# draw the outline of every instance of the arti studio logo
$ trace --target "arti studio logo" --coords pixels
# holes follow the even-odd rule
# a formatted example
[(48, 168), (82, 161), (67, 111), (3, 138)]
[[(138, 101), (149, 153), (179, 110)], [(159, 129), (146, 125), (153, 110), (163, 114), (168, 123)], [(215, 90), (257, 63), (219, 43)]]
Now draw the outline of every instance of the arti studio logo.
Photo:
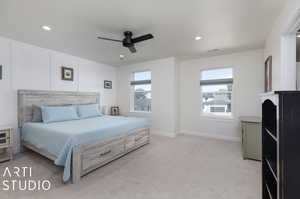
[(47, 191), (51, 189), (51, 182), (48, 180), (36, 180), (32, 179), (32, 168), (30, 167), (16, 167), (10, 168), (6, 167), (1, 176), (3, 179), (1, 183), (0, 189), (4, 191), (13, 191), (17, 190), (24, 191), (38, 191), (42, 190), (43, 191)]

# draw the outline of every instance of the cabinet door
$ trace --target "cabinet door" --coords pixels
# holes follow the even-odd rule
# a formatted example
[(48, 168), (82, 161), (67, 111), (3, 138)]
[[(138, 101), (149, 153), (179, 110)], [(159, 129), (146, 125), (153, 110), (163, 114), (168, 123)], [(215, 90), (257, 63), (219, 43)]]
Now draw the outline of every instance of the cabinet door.
[(261, 160), (261, 137), (261, 129), (260, 124), (256, 123), (247, 123), (245, 126), (245, 136), (246, 142), (244, 148), (245, 146), (246, 155), (245, 153), (246, 158)]

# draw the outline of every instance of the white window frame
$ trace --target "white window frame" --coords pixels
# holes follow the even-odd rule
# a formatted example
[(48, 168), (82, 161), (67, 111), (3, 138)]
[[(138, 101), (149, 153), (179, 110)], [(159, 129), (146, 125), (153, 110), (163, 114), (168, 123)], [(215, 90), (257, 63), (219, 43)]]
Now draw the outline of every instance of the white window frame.
[[(152, 71), (148, 69), (144, 69), (146, 70), (134, 71), (132, 71), (131, 74), (130, 83), (129, 81), (130, 91), (130, 112), (133, 113), (140, 113), (147, 114), (151, 113), (152, 109)], [(134, 73), (140, 73), (142, 72), (150, 72), (151, 74), (151, 81), (150, 79), (151, 83), (150, 82), (151, 86), (151, 111), (138, 111), (134, 109), (135, 107), (134, 95), (135, 93), (134, 85), (131, 85), (131, 82), (134, 81), (135, 81), (134, 78)]]
[[(235, 71), (234, 67), (227, 66), (223, 67), (222, 66), (218, 67), (206, 67), (200, 70), (200, 79), (199, 83), (200, 97), (200, 106), (201, 104), (200, 111), (200, 116), (206, 118), (211, 119), (215, 119), (228, 120), (230, 121), (234, 119), (235, 117), (235, 93), (236, 95), (235, 86)], [(203, 112), (203, 95), (202, 86), (200, 85), (201, 77), (203, 71), (213, 70), (222, 69), (226, 69), (228, 68), (232, 69), (232, 76), (233, 82), (231, 100), (231, 113), (229, 116), (223, 115), (218, 115), (211, 113), (207, 113)]]

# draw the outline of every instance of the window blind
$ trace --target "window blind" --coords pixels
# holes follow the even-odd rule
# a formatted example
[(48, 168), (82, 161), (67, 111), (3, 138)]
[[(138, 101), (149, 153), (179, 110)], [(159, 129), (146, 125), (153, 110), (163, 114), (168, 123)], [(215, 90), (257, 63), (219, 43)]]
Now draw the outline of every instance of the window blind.
[(139, 80), (137, 81), (131, 81), (130, 84), (133, 85), (140, 85), (151, 84), (151, 80)]
[(214, 85), (230, 84), (233, 84), (233, 78), (226, 78), (228, 79), (223, 79), (207, 80), (201, 80), (200, 83), (201, 86)]

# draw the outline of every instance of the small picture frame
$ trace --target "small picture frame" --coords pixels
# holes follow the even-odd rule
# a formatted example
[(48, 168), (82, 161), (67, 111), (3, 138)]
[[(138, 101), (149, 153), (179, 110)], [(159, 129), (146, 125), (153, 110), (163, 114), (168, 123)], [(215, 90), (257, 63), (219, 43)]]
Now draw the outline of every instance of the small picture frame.
[(104, 88), (107, 89), (112, 89), (112, 81), (106, 80), (104, 80)]
[(272, 56), (270, 56), (266, 59), (265, 64), (265, 92), (271, 92), (272, 90)]
[(67, 81), (73, 81), (74, 79), (74, 70), (73, 68), (65, 67), (63, 65), (62, 70), (62, 80)]
[(120, 115), (120, 111), (119, 106), (112, 106), (111, 109), (111, 115), (114, 116), (119, 116)]
[(4, 79), (3, 78), (3, 67), (4, 66), (0, 65), (0, 80)]

